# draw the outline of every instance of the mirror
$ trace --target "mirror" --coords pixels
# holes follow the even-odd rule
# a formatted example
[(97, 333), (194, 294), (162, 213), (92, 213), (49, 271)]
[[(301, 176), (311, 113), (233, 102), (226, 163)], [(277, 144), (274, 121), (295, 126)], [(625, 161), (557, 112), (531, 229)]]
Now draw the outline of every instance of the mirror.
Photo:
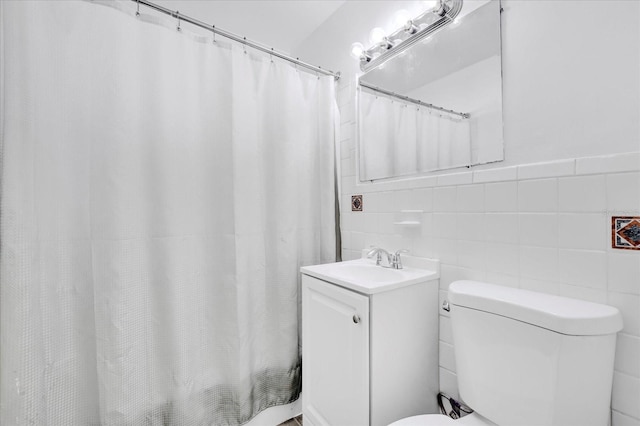
[(500, 1), (494, 0), (487, 3), (465, 1), (460, 13), (455, 21), (362, 75), (358, 85), (358, 121), (359, 179), (365, 181), (422, 174), (432, 171), (470, 166), (503, 160), (501, 40), (500, 33)]

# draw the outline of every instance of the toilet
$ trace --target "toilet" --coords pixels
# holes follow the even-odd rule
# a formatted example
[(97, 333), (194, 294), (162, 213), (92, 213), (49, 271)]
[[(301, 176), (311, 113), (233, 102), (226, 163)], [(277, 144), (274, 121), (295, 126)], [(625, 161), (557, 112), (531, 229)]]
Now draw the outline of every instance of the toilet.
[(440, 425), (477, 426), (605, 426), (609, 422), (616, 335), (622, 328), (622, 316), (615, 307), (476, 281), (456, 281), (450, 285), (448, 294), (460, 398), (475, 412), (456, 420), (444, 415), (432, 414), (409, 417), (394, 422), (391, 426), (435, 426)]

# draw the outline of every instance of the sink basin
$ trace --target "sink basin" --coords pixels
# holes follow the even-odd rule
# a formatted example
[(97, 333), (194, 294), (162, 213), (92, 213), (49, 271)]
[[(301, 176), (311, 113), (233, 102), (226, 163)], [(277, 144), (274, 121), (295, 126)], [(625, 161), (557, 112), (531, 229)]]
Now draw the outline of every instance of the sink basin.
[(373, 259), (357, 259), (357, 260), (302, 267), (301, 273), (356, 291), (367, 294), (372, 294), (439, 278), (435, 270), (406, 266), (401, 269), (394, 269), (377, 266)]

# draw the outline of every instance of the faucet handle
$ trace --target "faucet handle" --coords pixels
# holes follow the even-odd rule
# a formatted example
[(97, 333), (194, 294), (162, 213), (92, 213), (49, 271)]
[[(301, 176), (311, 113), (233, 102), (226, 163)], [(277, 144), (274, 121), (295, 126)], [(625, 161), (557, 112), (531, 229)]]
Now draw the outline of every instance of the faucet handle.
[(398, 249), (393, 256), (393, 265), (392, 265), (394, 269), (401, 269), (403, 268), (400, 255), (403, 253), (409, 253), (409, 250), (405, 249)]

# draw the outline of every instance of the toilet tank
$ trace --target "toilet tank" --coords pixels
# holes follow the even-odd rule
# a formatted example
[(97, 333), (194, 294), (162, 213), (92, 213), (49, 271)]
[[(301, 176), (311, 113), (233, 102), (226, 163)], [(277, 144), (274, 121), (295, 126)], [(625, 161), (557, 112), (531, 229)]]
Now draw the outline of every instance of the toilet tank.
[(459, 393), (464, 402), (479, 414), (501, 426), (592, 425), (605, 426), (609, 421), (616, 334), (622, 327), (622, 316), (616, 308), (584, 301), (474, 281), (455, 281), (449, 288), (449, 298)]

